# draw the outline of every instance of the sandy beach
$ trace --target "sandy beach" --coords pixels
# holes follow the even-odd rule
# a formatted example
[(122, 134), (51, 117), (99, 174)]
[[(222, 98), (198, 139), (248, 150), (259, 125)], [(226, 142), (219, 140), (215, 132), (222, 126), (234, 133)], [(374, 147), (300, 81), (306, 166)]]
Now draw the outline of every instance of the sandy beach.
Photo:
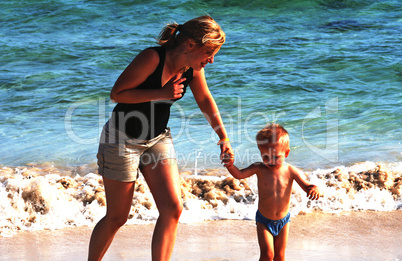
[[(391, 212), (348, 212), (340, 214), (328, 214), (322, 213), (302, 215), (292, 217), (289, 242), (287, 249), (287, 260), (402, 260), (402, 211), (393, 211)], [(179, 225), (178, 236), (172, 260), (258, 260), (259, 252), (254, 221), (224, 220), (220, 221), (210, 221)], [(88, 227), (80, 227), (53, 231), (21, 232), (12, 237), (1, 238), (0, 251), (2, 260), (86, 260), (88, 243), (92, 228)], [(150, 260), (150, 245), (153, 228), (153, 224), (147, 225), (126, 225), (118, 233), (104, 260)]]

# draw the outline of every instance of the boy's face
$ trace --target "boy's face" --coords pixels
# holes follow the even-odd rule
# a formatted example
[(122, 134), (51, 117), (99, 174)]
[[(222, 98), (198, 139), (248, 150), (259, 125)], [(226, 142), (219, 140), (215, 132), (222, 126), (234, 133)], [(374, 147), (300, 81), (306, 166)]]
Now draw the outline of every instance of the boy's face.
[(262, 159), (264, 163), (267, 167), (274, 168), (278, 168), (282, 166), (286, 157), (288, 157), (289, 153), (290, 150), (286, 150), (284, 149), (280, 146), (276, 144), (265, 144), (261, 145), (258, 145), (259, 151), (260, 149)]

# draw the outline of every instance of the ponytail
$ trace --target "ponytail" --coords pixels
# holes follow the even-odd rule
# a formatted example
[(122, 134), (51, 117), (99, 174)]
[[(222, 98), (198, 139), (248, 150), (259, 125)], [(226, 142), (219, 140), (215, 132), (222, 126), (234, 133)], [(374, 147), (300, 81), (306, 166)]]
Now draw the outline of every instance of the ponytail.
[(173, 23), (166, 25), (159, 35), (157, 39), (160, 46), (165, 46), (169, 49), (178, 46), (186, 40), (191, 39), (198, 45), (207, 47), (209, 49), (213, 50), (220, 47), (225, 41), (225, 34), (223, 31), (213, 18), (207, 15), (198, 17), (188, 21), (181, 25), (182, 24)]
[(167, 25), (166, 25), (160, 33), (157, 39), (158, 41), (157, 43), (162, 46), (166, 46), (168, 48), (172, 48), (178, 45), (176, 39), (176, 35), (178, 32), (179, 26), (180, 25), (176, 23), (172, 23)]

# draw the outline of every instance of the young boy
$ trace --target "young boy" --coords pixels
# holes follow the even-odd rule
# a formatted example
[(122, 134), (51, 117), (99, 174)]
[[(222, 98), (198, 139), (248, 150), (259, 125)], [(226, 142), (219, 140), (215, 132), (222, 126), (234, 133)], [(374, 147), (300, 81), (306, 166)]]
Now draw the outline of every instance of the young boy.
[(290, 216), (289, 209), (293, 181), (295, 180), (306, 193), (311, 200), (317, 199), (321, 196), (318, 187), (307, 182), (303, 174), (294, 167), (284, 162), (290, 151), (288, 132), (281, 126), (277, 124), (271, 124), (259, 131), (256, 137), (258, 147), (261, 153), (263, 162), (257, 162), (244, 169), (240, 170), (233, 164), (233, 159), (224, 159), (223, 163), (234, 178), (243, 179), (256, 174), (258, 179), (258, 186), (259, 196), (258, 209), (256, 216), (257, 233), (260, 249), (260, 260), (285, 260), (285, 250), (288, 238)]

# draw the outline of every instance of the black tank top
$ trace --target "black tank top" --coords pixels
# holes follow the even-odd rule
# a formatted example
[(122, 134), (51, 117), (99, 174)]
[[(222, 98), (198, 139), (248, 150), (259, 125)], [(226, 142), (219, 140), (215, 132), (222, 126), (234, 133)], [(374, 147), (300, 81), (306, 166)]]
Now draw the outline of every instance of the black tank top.
[[(154, 138), (166, 130), (170, 114), (170, 108), (174, 102), (181, 98), (174, 100), (163, 100), (132, 104), (122, 103), (117, 104), (113, 111), (114, 124), (118, 130), (124, 133), (129, 137), (143, 140), (146, 139), (148, 140)], [(148, 49), (152, 49), (158, 52), (160, 58), (160, 62), (154, 72), (141, 84), (136, 89), (162, 89), (161, 80), (165, 59), (166, 51), (165, 47), (152, 47)], [(184, 86), (183, 96), (185, 94), (186, 88), (193, 77), (193, 69), (189, 68), (183, 75), (187, 80), (182, 83)]]

